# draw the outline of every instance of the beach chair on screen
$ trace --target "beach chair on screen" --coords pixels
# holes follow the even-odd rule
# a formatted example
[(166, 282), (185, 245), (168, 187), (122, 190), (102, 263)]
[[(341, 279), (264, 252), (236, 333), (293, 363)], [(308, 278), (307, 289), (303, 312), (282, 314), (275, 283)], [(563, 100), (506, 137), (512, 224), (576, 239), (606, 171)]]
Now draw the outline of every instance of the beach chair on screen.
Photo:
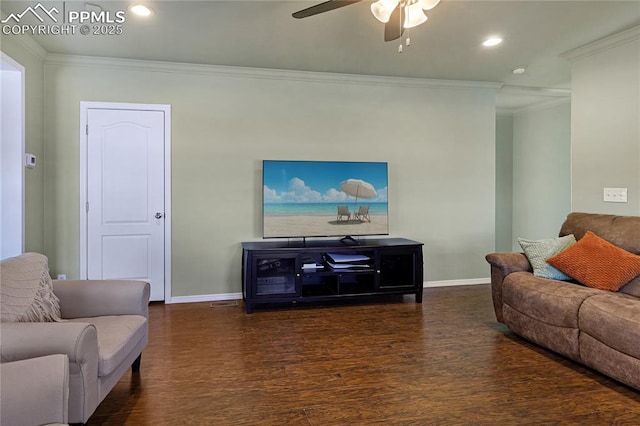
[(354, 219), (358, 219), (356, 220), (371, 222), (369, 214), (369, 206), (360, 206), (358, 211), (354, 213)]
[[(338, 211), (337, 212), (337, 221), (340, 222), (341, 220), (345, 220), (348, 222), (351, 218), (351, 212), (349, 211), (348, 206), (343, 205), (343, 206), (338, 205), (340, 206), (337, 206)], [(343, 218), (347, 217), (346, 218), (346, 219)]]

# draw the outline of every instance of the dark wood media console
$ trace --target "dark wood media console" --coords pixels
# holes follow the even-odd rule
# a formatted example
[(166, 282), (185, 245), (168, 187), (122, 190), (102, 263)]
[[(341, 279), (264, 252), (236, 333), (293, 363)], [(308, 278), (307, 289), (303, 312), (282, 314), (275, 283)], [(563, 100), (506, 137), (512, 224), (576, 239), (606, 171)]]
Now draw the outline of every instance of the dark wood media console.
[(356, 299), (380, 295), (403, 294), (415, 294), (416, 303), (422, 303), (423, 287), (423, 268), (422, 243), (402, 238), (361, 239), (358, 245), (346, 245), (339, 241), (263, 241), (242, 243), (242, 264), (243, 294), (247, 313), (251, 313), (257, 304), (287, 304), (307, 302), (318, 302), (343, 299)]

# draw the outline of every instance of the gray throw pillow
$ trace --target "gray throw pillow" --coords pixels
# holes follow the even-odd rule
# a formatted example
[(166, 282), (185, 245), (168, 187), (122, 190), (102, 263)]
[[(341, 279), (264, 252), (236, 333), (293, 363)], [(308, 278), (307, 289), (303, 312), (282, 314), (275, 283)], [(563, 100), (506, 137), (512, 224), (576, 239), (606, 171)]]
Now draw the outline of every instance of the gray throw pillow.
[(566, 236), (551, 239), (533, 240), (518, 238), (518, 241), (533, 268), (534, 275), (539, 277), (566, 281), (573, 279), (561, 271), (547, 263), (546, 260), (565, 250), (576, 242), (575, 235), (571, 234)]

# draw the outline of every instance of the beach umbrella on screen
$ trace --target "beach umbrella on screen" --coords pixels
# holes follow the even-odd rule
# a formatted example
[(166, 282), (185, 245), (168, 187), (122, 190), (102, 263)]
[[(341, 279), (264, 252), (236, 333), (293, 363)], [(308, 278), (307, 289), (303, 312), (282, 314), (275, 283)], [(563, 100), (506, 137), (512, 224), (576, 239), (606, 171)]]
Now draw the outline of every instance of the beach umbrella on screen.
[(344, 181), (340, 183), (341, 190), (347, 194), (352, 196), (356, 199), (354, 203), (357, 203), (358, 198), (370, 199), (376, 197), (377, 193), (374, 187), (369, 183), (360, 179), (355, 179), (351, 178)]

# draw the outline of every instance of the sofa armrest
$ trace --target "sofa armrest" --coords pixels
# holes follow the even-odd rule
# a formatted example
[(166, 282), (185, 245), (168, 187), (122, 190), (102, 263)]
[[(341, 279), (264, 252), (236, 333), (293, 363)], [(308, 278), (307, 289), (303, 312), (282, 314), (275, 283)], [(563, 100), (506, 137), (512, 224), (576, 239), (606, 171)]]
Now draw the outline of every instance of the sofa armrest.
[(491, 266), (491, 278), (492, 298), (496, 317), (499, 322), (503, 322), (502, 307), (502, 284), (507, 275), (514, 272), (533, 272), (532, 267), (527, 258), (523, 253), (512, 252), (510, 253), (493, 253), (489, 254), (485, 257), (487, 261)]
[(0, 398), (0, 424), (11, 425), (35, 425), (55, 423), (67, 424), (68, 420), (69, 370), (69, 361), (67, 355), (58, 354), (0, 364), (0, 387), (2, 391), (2, 398)]
[(148, 308), (150, 293), (150, 286), (148, 282), (129, 280), (53, 280), (53, 289), (55, 294), (59, 298), (62, 318), (79, 318), (114, 315), (141, 315), (148, 318)]
[(532, 267), (524, 253), (512, 252), (507, 253), (494, 253), (488, 254), (485, 258), (490, 265), (498, 268), (505, 276), (513, 272), (520, 272), (522, 271), (529, 272), (533, 271)]

